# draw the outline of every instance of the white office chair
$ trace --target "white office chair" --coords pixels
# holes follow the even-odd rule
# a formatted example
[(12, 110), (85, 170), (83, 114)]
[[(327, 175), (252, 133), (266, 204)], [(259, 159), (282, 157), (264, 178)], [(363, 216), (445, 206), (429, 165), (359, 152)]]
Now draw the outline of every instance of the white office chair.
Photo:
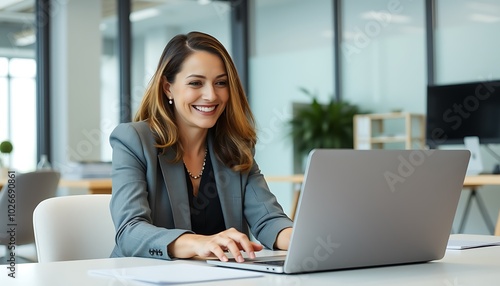
[[(39, 171), (24, 173), (16, 173), (14, 177), (7, 181), (0, 193), (0, 208), (1, 212), (0, 219), (0, 245), (8, 246), (11, 242), (18, 246), (22, 245), (31, 244), (35, 242), (32, 222), (33, 212), (36, 206), (42, 201), (56, 195), (57, 190), (60, 177), (60, 173), (55, 171), (44, 171)], [(10, 236), (9, 230), (15, 225), (15, 238)], [(31, 259), (21, 259), (20, 261), (34, 262)], [(5, 257), (1, 260), (5, 263)]]
[(36, 208), (33, 214), (33, 222), (38, 259), (39, 262), (45, 262), (88, 259), (109, 258), (115, 244), (115, 229), (111, 217), (109, 206), (111, 195), (74, 195), (51, 198), (40, 203)]

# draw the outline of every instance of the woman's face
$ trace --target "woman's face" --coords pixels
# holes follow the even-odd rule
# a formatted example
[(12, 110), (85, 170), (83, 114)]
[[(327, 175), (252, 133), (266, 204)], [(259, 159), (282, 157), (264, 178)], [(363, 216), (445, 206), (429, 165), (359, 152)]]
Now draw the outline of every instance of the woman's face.
[(207, 129), (213, 127), (224, 110), (229, 98), (229, 94), (228, 77), (222, 60), (217, 56), (208, 52), (202, 51), (196, 51), (184, 60), (180, 71), (175, 77), (174, 83), (164, 82), (163, 88), (168, 97), (172, 99), (173, 101), (177, 124), (181, 130), (188, 130), (194, 128), (198, 128)]

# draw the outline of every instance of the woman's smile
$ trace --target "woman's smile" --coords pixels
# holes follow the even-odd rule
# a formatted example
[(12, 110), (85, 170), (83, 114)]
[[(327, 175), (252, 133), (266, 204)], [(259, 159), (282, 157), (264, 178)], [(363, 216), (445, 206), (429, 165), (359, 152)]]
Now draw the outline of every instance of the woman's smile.
[(205, 115), (211, 115), (215, 113), (214, 111), (215, 111), (218, 105), (193, 105), (193, 108), (198, 111)]

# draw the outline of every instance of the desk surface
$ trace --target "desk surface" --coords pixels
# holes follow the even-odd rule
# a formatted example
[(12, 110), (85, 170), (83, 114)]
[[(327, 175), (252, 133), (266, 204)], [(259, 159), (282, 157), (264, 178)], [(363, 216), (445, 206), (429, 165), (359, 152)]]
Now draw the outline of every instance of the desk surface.
[[(200, 283), (195, 285), (444, 285), (500, 285), (500, 246), (495, 246), (465, 250), (448, 250), (444, 258), (433, 262), (417, 264), (359, 269), (296, 275), (272, 274), (265, 274), (261, 277), (242, 280), (235, 280), (219, 281), (208, 283)], [(86, 273), (92, 269), (118, 268), (139, 266), (158, 265), (181, 262), (177, 261), (170, 262), (156, 259), (136, 258), (120, 258), (116, 259), (106, 259), (45, 263), (17, 264), (17, 279), (8, 278), (5, 267), (1, 267), (0, 285), (97, 285), (153, 285), (126, 280), (120, 280), (110, 277), (90, 276)], [(472, 235), (451, 235), (455, 239), (469, 239), (491, 241), (498, 241), (500, 237)], [(202, 261), (186, 261), (190, 263), (206, 263)]]

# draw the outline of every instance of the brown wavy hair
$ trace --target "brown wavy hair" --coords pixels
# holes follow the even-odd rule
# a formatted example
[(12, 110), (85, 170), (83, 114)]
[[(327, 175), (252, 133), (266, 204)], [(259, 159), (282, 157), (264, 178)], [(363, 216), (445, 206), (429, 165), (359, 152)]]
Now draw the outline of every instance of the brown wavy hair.
[(214, 151), (219, 160), (235, 171), (248, 172), (253, 164), (253, 152), (256, 142), (255, 122), (235, 66), (224, 46), (216, 39), (210, 35), (199, 32), (189, 32), (191, 33), (178, 35), (171, 39), (164, 49), (155, 73), (149, 83), (144, 96), (133, 121), (146, 121), (156, 136), (156, 146), (164, 151), (169, 147), (173, 147), (176, 152), (175, 162), (181, 160), (184, 150), (180, 143), (179, 136), (179, 131), (176, 123), (173, 105), (169, 105), (167, 95), (163, 92), (162, 84), (164, 79), (173, 84), (176, 75), (180, 72), (183, 62), (196, 51), (205, 51), (219, 56), (225, 67), (228, 78), (229, 94), (229, 99), (224, 111), (210, 131), (214, 133)]

